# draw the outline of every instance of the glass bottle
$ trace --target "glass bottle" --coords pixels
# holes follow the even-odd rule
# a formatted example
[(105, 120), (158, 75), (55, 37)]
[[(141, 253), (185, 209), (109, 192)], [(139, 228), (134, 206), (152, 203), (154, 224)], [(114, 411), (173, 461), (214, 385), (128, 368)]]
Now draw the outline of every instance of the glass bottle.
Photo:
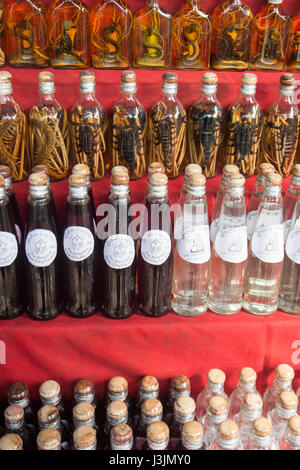
[(146, 200), (146, 215), (141, 224), (141, 241), (139, 250), (138, 271), (138, 293), (139, 311), (147, 315), (154, 317), (158, 317), (167, 314), (170, 310), (170, 295), (171, 287), (173, 258), (172, 254), (171, 229), (170, 210), (168, 196), (168, 179), (166, 175), (161, 173), (157, 173), (151, 176), (149, 193)]
[(228, 419), (220, 424), (218, 428), (216, 441), (213, 446), (214, 450), (228, 451), (237, 450), (243, 450), (243, 445), (240, 439), (239, 430), (237, 424), (233, 421)]
[(300, 13), (298, 13), (292, 20), (290, 28), (289, 42), (287, 52), (287, 69), (292, 72), (300, 72)]
[(195, 420), (195, 413), (196, 405), (194, 399), (191, 397), (183, 396), (175, 400), (174, 406), (174, 410), (172, 422), (170, 424), (170, 434), (171, 438), (180, 439), (183, 427), (185, 423)]
[(74, 430), (79, 427), (82, 426), (90, 426), (95, 429), (98, 430), (95, 419), (95, 409), (91, 403), (85, 402), (78, 402), (74, 407), (72, 411), (73, 415), (73, 428)]
[(23, 445), (22, 438), (18, 435), (14, 433), (8, 433), (10, 434), (6, 434), (0, 438), (0, 451), (9, 450), (19, 450), (17, 451), (23, 450)]
[(90, 200), (92, 214), (95, 221), (96, 219), (96, 212), (95, 203), (92, 186), (90, 181), (91, 173), (89, 166), (83, 163), (76, 163), (72, 168), (72, 174), (77, 175), (85, 176), (87, 180), (88, 195)]
[(59, 411), (61, 419), (67, 421), (69, 418), (67, 408), (64, 400), (61, 394), (61, 389), (59, 383), (54, 380), (47, 380), (40, 385), (39, 392), (40, 399), (42, 406), (51, 405), (56, 407)]
[(272, 422), (273, 428), (273, 432), (275, 439), (280, 443), (284, 437), (289, 419), (293, 416), (297, 414), (298, 403), (298, 399), (296, 394), (292, 391), (282, 391), (276, 401), (275, 408), (268, 413), (267, 417)]
[(57, 101), (55, 97), (55, 90), (54, 77), (51, 72), (41, 72), (39, 75), (39, 103), (31, 108), (29, 114), (29, 145), (32, 165), (43, 164), (47, 165), (51, 181), (63, 179), (67, 175), (69, 168), (68, 154), (69, 152), (69, 133), (67, 112)]
[(230, 400), (224, 390), (224, 384), (226, 379), (226, 375), (222, 370), (218, 369), (210, 369), (207, 374), (207, 382), (205, 387), (198, 395), (196, 401), (196, 417), (197, 421), (202, 422), (207, 410), (207, 406), (210, 400), (214, 396), (220, 396), (224, 397), (228, 401)]
[(260, 161), (266, 161), (274, 165), (276, 171), (283, 177), (288, 176), (294, 164), (299, 136), (300, 121), (298, 108), (293, 99), (296, 77), (291, 74), (283, 74), (280, 79), (280, 87), (279, 96), (267, 110), (265, 113), (263, 124), (263, 129), (260, 150)]
[(14, 222), (17, 239), (20, 246), (22, 241), (23, 231), (23, 225), (18, 204), (14, 189), (12, 182), (12, 173), (10, 167), (5, 165), (0, 165), (0, 175), (4, 177), (5, 181), (4, 187), (7, 195), (9, 199), (9, 210), (13, 215)]
[(135, 13), (133, 27), (133, 63), (136, 68), (169, 68), (171, 64), (172, 16), (164, 10), (160, 8), (160, 0), (147, 0), (145, 7)]
[(184, 423), (182, 428), (181, 435), (181, 439), (176, 446), (176, 450), (203, 450), (203, 427), (199, 422), (195, 421), (190, 421), (185, 423)]
[(227, 420), (229, 411), (229, 402), (225, 397), (216, 395), (211, 397), (208, 403), (206, 413), (203, 418), (204, 440), (203, 438), (204, 450), (212, 450), (214, 445), (215, 440), (217, 436), (217, 431), (219, 426), (223, 421)]
[(288, 421), (284, 437), (280, 444), (280, 450), (300, 450), (300, 416), (298, 415), (293, 415)]
[(164, 421), (168, 423), (171, 422), (172, 417), (174, 409), (174, 403), (178, 398), (186, 396), (190, 396), (191, 390), (190, 382), (189, 378), (182, 374), (178, 374), (171, 379), (170, 389), (168, 397), (164, 407)]
[(26, 384), (22, 382), (15, 382), (9, 386), (8, 393), (8, 405), (16, 405), (21, 406), (24, 410), (24, 414), (25, 422), (29, 424), (34, 424), (36, 421), (36, 416), (35, 407), (34, 407), (29, 394), (29, 390)]
[(150, 112), (149, 119), (149, 162), (162, 162), (165, 167), (165, 172), (169, 179), (180, 175), (184, 161), (186, 148), (186, 129), (187, 117), (186, 112), (177, 97), (177, 84), (178, 78), (175, 73), (170, 72), (163, 74), (162, 95), (158, 102), (153, 107)]
[(125, 424), (120, 424), (113, 427), (111, 431), (110, 438), (110, 450), (124, 451), (127, 450), (133, 450), (134, 444), (133, 433), (132, 429), (129, 425)]
[(32, 429), (25, 423), (24, 418), (24, 410), (21, 406), (17, 405), (10, 405), (4, 410), (5, 426), (5, 434), (11, 433), (18, 434), (22, 439), (24, 450), (34, 450), (34, 434)]
[(241, 84), (241, 91), (240, 96), (236, 103), (229, 108), (227, 118), (228, 134), (227, 138), (226, 159), (226, 163), (235, 164), (239, 167), (240, 172), (246, 177), (253, 176), (258, 162), (260, 140), (261, 140), (263, 117), (263, 113), (255, 97), (256, 90), (257, 76), (246, 72), (242, 77)]
[(231, 70), (242, 71), (248, 69), (250, 50), (251, 29), (253, 16), (250, 7), (240, 0), (228, 0), (216, 7), (212, 16), (212, 27), (213, 25), (211, 52), (211, 64), (213, 69), (218, 70)]
[(296, 204), (300, 197), (300, 164), (296, 164), (293, 166), (291, 178), (287, 189), (285, 195), (283, 202), (283, 212), (284, 234), (284, 241), (286, 242), (287, 237), (291, 224), (291, 222)]
[(4, 0), (1, 0), (0, 3), (0, 67), (5, 65), (5, 60), (4, 41)]
[(150, 183), (151, 176), (155, 173), (164, 173), (165, 175), (165, 167), (163, 163), (159, 162), (153, 162), (151, 163), (150, 163), (147, 169), (147, 184), (144, 196), (144, 203), (145, 203), (148, 193), (149, 193)]
[(12, 95), (13, 90), (12, 85), (12, 75), (7, 71), (0, 71), (0, 145), (1, 149), (0, 160), (0, 164), (9, 166), (13, 182), (21, 181), (28, 176), (28, 171), (30, 166), (27, 142), (27, 120), (24, 113), (14, 99)]
[(265, 178), (265, 191), (258, 209), (258, 213), (255, 228), (250, 243), (243, 303), (243, 308), (250, 313), (257, 315), (269, 315), (275, 312), (278, 306), (278, 298), (281, 274), (284, 254), (283, 221), (281, 187), (282, 179), (280, 175), (273, 173), (268, 173)]
[(141, 410), (141, 415), (135, 429), (135, 435), (137, 439), (141, 440), (146, 438), (146, 434), (147, 428), (151, 423), (158, 421), (162, 421), (163, 417), (163, 408), (162, 403), (158, 400), (154, 398), (150, 398), (143, 403)]
[(295, 373), (292, 367), (287, 364), (279, 364), (275, 370), (275, 379), (272, 385), (266, 389), (263, 398), (263, 415), (265, 416), (275, 407), (276, 401), (282, 391), (292, 391), (292, 382), (294, 378)]
[(241, 175), (232, 176), (224, 197), (217, 231), (213, 245), (210, 265), (215, 275), (211, 276), (209, 287), (208, 306), (213, 312), (224, 315), (228, 315), (236, 313), (241, 310), (244, 287), (248, 249), (247, 244), (246, 209), (244, 193), (245, 178)]
[(188, 181), (187, 193), (182, 209), (181, 216), (176, 219), (175, 230), (173, 276), (171, 295), (171, 302), (172, 310), (180, 315), (187, 316), (197, 316), (203, 314), (207, 309), (207, 302), (209, 275), (209, 263), (211, 251), (210, 249), (209, 226), (207, 203), (205, 192), (205, 186), (206, 180), (204, 175), (198, 173), (191, 176)]
[(130, 179), (134, 180), (144, 176), (146, 169), (146, 141), (147, 113), (136, 97), (137, 88), (136, 83), (136, 74), (132, 71), (124, 71), (121, 76), (121, 96), (113, 108), (110, 115), (110, 125), (111, 157), (110, 168), (121, 165), (128, 168)]
[(104, 272), (103, 311), (109, 318), (122, 319), (127, 318), (133, 314), (136, 310), (135, 299), (136, 273), (136, 251), (135, 242), (130, 233), (130, 226), (132, 219), (130, 215), (131, 205), (129, 190), (129, 175), (124, 173), (120, 174), (112, 174), (110, 191), (108, 202), (113, 208), (113, 219), (114, 226), (104, 243), (103, 255), (104, 259)]
[(81, 96), (70, 112), (69, 118), (70, 124), (70, 132), (72, 144), (72, 159), (73, 165), (80, 164), (85, 164), (89, 167), (92, 180), (97, 180), (103, 178), (105, 173), (104, 153), (106, 149), (105, 139), (105, 135), (107, 128), (107, 124), (106, 114), (104, 109), (95, 96), (95, 74), (91, 71), (82, 71), (80, 74), (80, 88)]
[(111, 431), (113, 427), (119, 424), (128, 424), (128, 409), (126, 404), (124, 401), (116, 400), (109, 403), (106, 410), (106, 420), (104, 426), (104, 432), (106, 436), (106, 441), (109, 440)]
[(141, 412), (141, 408), (144, 402), (150, 399), (159, 399), (159, 383), (156, 377), (150, 376), (146, 376), (141, 379), (138, 393), (135, 404), (134, 410), (135, 416), (139, 416)]
[(221, 163), (221, 153), (222, 143), (224, 139), (225, 125), (225, 114), (216, 96), (218, 78), (216, 74), (209, 72), (202, 75), (202, 89), (201, 94), (197, 101), (191, 106), (188, 116), (188, 135), (189, 155), (192, 162), (200, 165), (205, 176), (208, 178), (214, 177), (219, 171)]
[(252, 429), (249, 442), (245, 450), (280, 450), (277, 442), (273, 436), (273, 429), (271, 421), (264, 417), (260, 417), (253, 422)]
[(68, 429), (65, 423), (61, 422), (60, 415), (58, 408), (56, 406), (48, 404), (41, 407), (38, 412), (38, 423), (39, 431), (46, 429), (56, 429), (60, 433), (61, 439), (61, 446), (64, 450), (68, 450), (69, 446), (69, 442)]
[(131, 51), (133, 19), (132, 11), (128, 4), (122, 0), (101, 0), (92, 7), (90, 12), (91, 30), (91, 55), (93, 67), (104, 69), (126, 68), (132, 65), (132, 56)]
[(234, 417), (236, 415), (240, 412), (243, 401), (245, 397), (248, 393), (256, 394), (260, 396), (256, 388), (256, 384), (257, 374), (251, 367), (245, 367), (240, 370), (239, 375), (239, 382), (237, 387), (233, 391), (230, 396), (230, 417)]
[(188, 190), (188, 182), (190, 177), (195, 174), (202, 174), (202, 169), (200, 165), (191, 163), (187, 165), (186, 166), (184, 170), (184, 182), (182, 187), (181, 190), (179, 198), (179, 204), (183, 207), (184, 203)]
[(55, 68), (87, 68), (90, 64), (90, 22), (88, 9), (84, 2), (80, 0), (53, 0), (47, 10), (48, 32), (49, 47), (50, 65)]
[(65, 308), (67, 312), (74, 316), (79, 318), (88, 317), (96, 313), (98, 309), (96, 298), (95, 284), (96, 280), (97, 264), (97, 247), (94, 223), (88, 191), (87, 180), (84, 176), (74, 174), (69, 177), (69, 195), (67, 201), (65, 224), (63, 239), (65, 272)]
[(29, 68), (38, 68), (47, 67), (49, 62), (48, 53), (48, 46), (46, 14), (46, 9), (43, 2), (35, 0), (9, 0), (6, 4), (4, 10), (4, 24), (5, 44), (6, 52), (9, 64), (14, 67)]
[(275, 71), (280, 71), (284, 70), (285, 64), (285, 54), (290, 24), (290, 18), (283, 12), (281, 5), (283, 0), (268, 0), (268, 2), (255, 17), (253, 21), (251, 39), (250, 64), (250, 69), (254, 70)]
[(173, 16), (173, 33), (172, 50), (173, 66), (177, 69), (186, 69), (197, 70), (209, 68), (210, 48), (212, 26), (210, 17), (206, 12), (201, 9), (200, 0), (187, 0), (185, 5)]
[(244, 448), (247, 446), (249, 441), (253, 422), (258, 418), (262, 416), (262, 412), (263, 402), (261, 396), (257, 393), (250, 392), (245, 395), (242, 404), (240, 411), (234, 417), (234, 419), (237, 424), (239, 428), (240, 434), (240, 438), (243, 444)]
[(53, 428), (45, 428), (47, 429), (43, 429), (38, 433), (37, 438), (37, 446), (38, 450), (47, 451), (54, 451), (61, 450), (61, 436), (58, 430)]
[(145, 450), (151, 450), (155, 451), (168, 450), (169, 448), (169, 438), (170, 434), (168, 425), (161, 421), (157, 421), (150, 424), (147, 428), (147, 440), (142, 448)]
[(74, 450), (79, 450), (86, 451), (97, 450), (97, 439), (96, 430), (93, 428), (89, 426), (80, 426), (74, 431), (73, 436)]
[(96, 410), (97, 409), (98, 401), (95, 392), (93, 383), (88, 379), (81, 379), (76, 382), (76, 383), (74, 387), (73, 396), (73, 405), (78, 404), (76, 403), (84, 402), (91, 403), (95, 409)]
[(118, 376), (111, 378), (109, 382), (107, 387), (106, 406), (110, 403), (114, 401), (124, 401), (127, 407), (131, 412), (131, 403), (130, 398), (128, 394), (128, 383), (127, 381), (124, 377)]

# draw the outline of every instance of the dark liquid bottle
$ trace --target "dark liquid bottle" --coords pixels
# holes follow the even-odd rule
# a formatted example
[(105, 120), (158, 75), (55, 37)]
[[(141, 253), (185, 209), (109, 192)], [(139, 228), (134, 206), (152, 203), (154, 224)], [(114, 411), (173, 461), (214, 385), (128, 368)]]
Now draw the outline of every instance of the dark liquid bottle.
[(137, 418), (141, 412), (141, 408), (144, 402), (152, 398), (159, 399), (159, 383), (156, 377), (150, 376), (144, 376), (141, 381), (137, 397), (135, 398), (134, 409), (134, 414)]
[(62, 449), (61, 444), (61, 437), (60, 433), (57, 429), (51, 428), (45, 428), (40, 431), (37, 437), (36, 441), (38, 450), (44, 450), (48, 451), (55, 450), (60, 450)]
[(0, 440), (0, 451), (7, 450), (23, 450), (23, 445), (22, 438), (16, 434), (12, 433), (8, 433), (10, 434), (5, 434)]
[(174, 406), (174, 410), (173, 419), (170, 425), (170, 432), (171, 438), (175, 438), (180, 439), (183, 427), (185, 423), (189, 422), (194, 420), (195, 416), (195, 402), (192, 397), (182, 396), (175, 401)]
[(97, 419), (100, 414), (100, 406), (98, 406), (98, 399), (95, 393), (94, 386), (92, 382), (88, 379), (81, 379), (76, 382), (74, 387), (72, 405), (73, 409), (77, 403), (84, 402), (92, 404), (95, 410), (97, 417)]
[(128, 410), (127, 405), (122, 401), (116, 400), (109, 403), (106, 410), (106, 418), (103, 430), (104, 432), (103, 438), (103, 442), (104, 448), (108, 448), (110, 441), (111, 431), (114, 426), (121, 424), (125, 424), (132, 425), (128, 415)]
[(67, 407), (63, 398), (61, 394), (60, 386), (57, 381), (52, 380), (48, 380), (43, 382), (39, 389), (40, 400), (42, 406), (48, 405), (52, 405), (56, 407), (59, 411), (60, 417), (63, 421), (68, 422), (70, 418)]
[(143, 403), (141, 411), (141, 415), (137, 424), (135, 432), (136, 438), (146, 438), (146, 434), (147, 428), (150, 424), (156, 421), (162, 421), (163, 417), (163, 407), (160, 401), (154, 398), (152, 398), (147, 400)]
[(24, 410), (24, 416), (26, 424), (36, 424), (36, 419), (35, 406), (33, 405), (29, 395), (29, 390), (26, 384), (22, 382), (16, 382), (11, 384), (8, 390), (8, 404), (21, 406)]
[(129, 425), (125, 424), (120, 424), (113, 427), (111, 431), (110, 438), (110, 450), (124, 451), (127, 450), (134, 450), (133, 435), (132, 429)]
[(12, 213), (15, 226), (16, 233), (19, 244), (21, 244), (23, 233), (23, 224), (21, 219), (19, 207), (17, 201), (14, 190), (12, 182), (12, 177), (11, 170), (8, 166), (4, 165), (0, 165), (0, 173), (5, 179), (5, 187), (6, 193), (9, 198), (9, 203), (10, 209)]
[(65, 273), (65, 307), (67, 312), (76, 317), (82, 318), (91, 316), (98, 311), (95, 292), (96, 262), (97, 256), (94, 223), (88, 191), (87, 180), (85, 176), (74, 174), (69, 179), (69, 194), (67, 203), (65, 229), (63, 243), (64, 243)]
[(48, 429), (56, 429), (60, 433), (61, 441), (61, 446), (64, 450), (68, 450), (69, 446), (69, 430), (65, 422), (63, 423), (60, 418), (60, 414), (58, 408), (52, 405), (46, 405), (39, 409), (38, 414), (38, 420), (39, 430)]
[(91, 172), (89, 166), (85, 164), (81, 163), (78, 163), (73, 166), (72, 170), (72, 174), (74, 175), (78, 175), (85, 176), (87, 179), (88, 197), (89, 195), (90, 200), (92, 215), (95, 220), (96, 220), (96, 210), (93, 192), (92, 189), (91, 180), (90, 182), (91, 176)]
[(143, 446), (143, 450), (153, 450), (158, 451), (165, 450), (169, 450), (169, 429), (167, 424), (161, 421), (157, 421), (150, 424), (147, 429), (147, 439)]
[(168, 424), (172, 419), (174, 408), (174, 404), (177, 399), (184, 396), (190, 396), (190, 383), (189, 378), (184, 375), (178, 374), (172, 378), (171, 382), (169, 395), (164, 409), (165, 415), (165, 420)]
[(73, 441), (72, 450), (97, 450), (98, 448), (97, 443), (97, 439), (96, 430), (90, 426), (81, 426), (77, 428), (76, 429), (73, 434)]
[(34, 173), (29, 177), (30, 191), (27, 204), (28, 211), (25, 232), (25, 248), (27, 260), (27, 274), (28, 312), (35, 320), (49, 320), (55, 318), (61, 313), (62, 309), (59, 285), (57, 247), (57, 234), (55, 228), (55, 224), (52, 205), (48, 187), (48, 179), (46, 175), (41, 173)]
[(5, 434), (13, 433), (18, 435), (22, 438), (24, 450), (33, 450), (35, 446), (33, 429), (32, 429), (25, 423), (24, 418), (24, 410), (21, 406), (17, 405), (9, 405), (5, 410), (4, 414), (5, 418)]
[(180, 441), (177, 443), (176, 450), (203, 450), (203, 427), (199, 422), (195, 421), (189, 421), (184, 424), (182, 428), (181, 437)]
[(111, 378), (108, 384), (106, 400), (104, 408), (106, 409), (109, 403), (116, 401), (124, 401), (130, 413), (131, 411), (131, 402), (130, 398), (128, 394), (128, 383), (125, 378), (120, 376), (115, 377)]

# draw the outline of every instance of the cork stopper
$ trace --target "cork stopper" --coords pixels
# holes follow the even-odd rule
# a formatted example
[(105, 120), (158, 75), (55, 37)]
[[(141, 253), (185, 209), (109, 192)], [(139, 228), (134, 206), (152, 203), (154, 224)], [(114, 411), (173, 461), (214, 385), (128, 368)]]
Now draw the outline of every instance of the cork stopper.
[(85, 396), (89, 395), (94, 394), (94, 387), (92, 382), (88, 379), (80, 379), (80, 380), (76, 382), (74, 389), (75, 394), (81, 396)]
[(0, 71), (0, 84), (2, 84), (11, 83), (12, 79), (12, 76), (10, 72), (6, 71)]
[(249, 367), (245, 367), (241, 369), (239, 373), (239, 381), (243, 383), (244, 384), (255, 383), (257, 378), (257, 374), (256, 374), (255, 370)]
[(180, 374), (173, 377), (171, 383), (171, 388), (180, 393), (183, 392), (189, 391), (190, 389), (190, 382), (188, 378), (184, 375), (183, 375)]
[(252, 73), (244, 73), (242, 76), (241, 81), (242, 85), (256, 85), (258, 80), (256, 75)]
[(225, 383), (226, 377), (225, 373), (222, 370), (218, 369), (212, 369), (208, 371), (207, 376), (207, 381), (212, 384), (217, 385), (222, 385)]
[(80, 71), (79, 78), (81, 83), (94, 83), (95, 81), (95, 73), (91, 70)]
[(119, 424), (115, 426), (114, 426), (111, 431), (111, 439), (116, 443), (121, 445), (126, 443), (132, 440), (133, 438), (133, 434), (132, 430), (130, 426), (126, 424)]
[(79, 174), (73, 174), (70, 176), (68, 180), (69, 186), (74, 187), (82, 187), (87, 185), (88, 181), (86, 176), (78, 173)]
[(267, 437), (272, 435), (273, 429), (272, 424), (270, 420), (264, 417), (261, 417), (256, 419), (253, 423), (253, 425), (252, 429), (254, 434), (260, 437)]
[(0, 74), (0, 95), (4, 95), (11, 94), (12, 92), (12, 76), (10, 72), (6, 71), (1, 71)]
[(75, 420), (80, 421), (86, 421), (92, 419), (95, 415), (95, 410), (92, 404), (91, 404), (87, 402), (81, 402), (74, 406), (73, 411), (73, 416)]
[(38, 412), (38, 419), (39, 423), (44, 424), (48, 424), (56, 422), (59, 418), (60, 416), (59, 411), (56, 406), (50, 405), (46, 405), (42, 407), (41, 407)]
[(52, 72), (48, 71), (43, 71), (39, 73), (38, 78), (38, 79), (40, 83), (47, 82), (53, 82), (54, 80), (54, 76)]
[(212, 85), (216, 85), (218, 82), (218, 77), (215, 73), (211, 72), (207, 72), (202, 75), (202, 82), (203, 84)]
[(275, 370), (275, 374), (276, 378), (277, 379), (282, 382), (290, 382), (294, 379), (295, 373), (293, 368), (287, 364), (279, 364)]
[(5, 165), (0, 165), (0, 175), (4, 177), (4, 178), (8, 178), (11, 177), (11, 171), (10, 167), (9, 167)]
[(82, 449), (91, 447), (95, 445), (96, 441), (96, 431), (93, 427), (84, 425), (80, 426), (74, 431), (73, 436), (73, 441), (77, 448), (82, 448)]
[(136, 81), (136, 75), (134, 71), (130, 71), (131, 70), (127, 71), (123, 71), (121, 75), (121, 81), (124, 83), (135, 83)]
[(188, 164), (185, 168), (185, 176), (189, 177), (193, 175), (194, 174), (198, 173), (202, 173), (202, 169), (200, 165), (190, 163), (192, 164)]
[(184, 396), (177, 398), (174, 404), (174, 412), (184, 416), (193, 414), (195, 411), (196, 406), (193, 398), (188, 396)]
[(72, 174), (79, 174), (84, 175), (88, 177), (91, 174), (90, 169), (87, 164), (77, 163), (79, 164), (75, 164), (72, 169)]
[(243, 403), (243, 408), (249, 411), (257, 411), (261, 409), (263, 404), (262, 401), (262, 399), (258, 393), (247, 393), (244, 398)]
[(128, 411), (126, 403), (122, 401), (118, 400), (113, 400), (115, 401), (110, 402), (107, 407), (107, 417), (116, 420), (123, 418), (128, 414)]
[(111, 175), (111, 184), (114, 185), (118, 186), (121, 185), (128, 185), (129, 183), (129, 174), (124, 172), (118, 172)]
[(61, 436), (58, 430), (57, 430), (53, 428), (46, 428), (42, 430), (38, 433), (37, 439), (37, 443), (39, 450), (55, 450), (60, 447), (61, 443)]
[(178, 82), (178, 77), (176, 73), (172, 72), (166, 72), (165, 74), (164, 72), (162, 79), (164, 83), (173, 84)]
[(237, 165), (231, 164), (226, 164), (223, 168), (222, 172), (223, 176), (228, 177), (239, 174), (239, 169)]
[(43, 382), (39, 389), (39, 393), (41, 397), (42, 398), (47, 400), (56, 397), (60, 394), (60, 385), (54, 380), (48, 380), (44, 382)]
[(298, 405), (298, 399), (296, 394), (292, 391), (284, 391), (282, 392), (281, 392), (277, 400), (278, 405), (282, 408), (287, 410), (296, 409)]
[(47, 166), (42, 164), (38, 165), (36, 165), (32, 168), (31, 173), (31, 174), (34, 173), (43, 173), (47, 175), (49, 175), (49, 170)]
[(166, 441), (169, 437), (169, 428), (167, 424), (161, 421), (157, 421), (150, 424), (147, 428), (147, 440), (159, 443)]
[(273, 165), (269, 163), (262, 163), (258, 165), (257, 171), (258, 175), (263, 176), (264, 176), (268, 173), (273, 172), (275, 172), (275, 169)]
[(154, 174), (157, 173), (165, 173), (165, 166), (160, 162), (152, 162), (148, 167), (148, 171), (147, 169), (148, 175), (149, 177)]
[(265, 175), (265, 185), (268, 186), (281, 186), (282, 184), (282, 178), (279, 174), (270, 172)]
[(155, 186), (166, 186), (168, 183), (168, 178), (165, 174), (161, 173), (154, 173), (150, 178), (150, 185)]
[(27, 385), (26, 385), (22, 382), (16, 382), (12, 384), (11, 384), (8, 390), (8, 397), (10, 401), (19, 401), (23, 400), (29, 396), (29, 391)]
[(32, 186), (43, 186), (48, 185), (48, 176), (44, 173), (31, 173), (29, 177), (29, 184)]
[(181, 437), (186, 440), (189, 441), (198, 441), (202, 439), (204, 434), (203, 427), (199, 422), (195, 421), (189, 421), (183, 425), (182, 430)]
[(4, 187), (5, 185), (5, 179), (1, 174), (0, 176), (0, 187)]
[(218, 428), (218, 436), (222, 439), (226, 441), (228, 441), (236, 439), (239, 435), (239, 431), (238, 426), (234, 421), (227, 419), (220, 424)]
[(143, 403), (141, 411), (142, 414), (149, 417), (154, 417), (158, 416), (163, 413), (163, 408), (162, 404), (158, 399), (150, 398)]
[(17, 405), (10, 405), (5, 409), (4, 413), (5, 421), (7, 421), (9, 423), (16, 423), (23, 419), (24, 417), (24, 410), (21, 406)]
[(228, 181), (228, 186), (231, 188), (240, 188), (244, 187), (245, 183), (245, 178), (243, 175), (239, 174), (235, 174), (230, 176), (227, 181)]
[(216, 396), (211, 397), (208, 403), (208, 411), (212, 414), (216, 416), (224, 415), (228, 413), (229, 407), (228, 402), (224, 397), (216, 395)]
[(194, 174), (188, 177), (188, 185), (192, 187), (205, 186), (206, 184), (206, 179), (204, 175), (200, 173), (196, 174)]
[(289, 419), (288, 423), (287, 428), (289, 432), (296, 436), (300, 436), (300, 417), (299, 415), (295, 415)]
[(126, 379), (124, 377), (116, 376), (111, 379), (108, 384), (108, 388), (109, 392), (116, 394), (122, 393), (128, 390), (128, 383)]
[(140, 388), (142, 392), (149, 393), (154, 392), (159, 390), (159, 383), (156, 377), (150, 376), (146, 376), (144, 377), (143, 377), (140, 384)]
[(5, 434), (0, 440), (0, 451), (9, 450), (23, 450), (23, 443), (22, 439), (19, 435), (12, 433), (8, 433), (10, 434)]
[[(293, 167), (292, 174), (293, 176), (300, 177), (300, 164), (295, 164)], [(1, 173), (1, 166), (0, 168), (0, 175)]]
[(115, 174), (116, 173), (120, 173), (124, 172), (128, 174), (128, 170), (127, 167), (120, 165), (116, 165), (118, 166), (114, 166), (111, 170), (111, 175)]
[(296, 76), (293, 74), (289, 73), (285, 73), (281, 75), (280, 80), (281, 85), (291, 87), (289, 86), (294, 86), (296, 81)]

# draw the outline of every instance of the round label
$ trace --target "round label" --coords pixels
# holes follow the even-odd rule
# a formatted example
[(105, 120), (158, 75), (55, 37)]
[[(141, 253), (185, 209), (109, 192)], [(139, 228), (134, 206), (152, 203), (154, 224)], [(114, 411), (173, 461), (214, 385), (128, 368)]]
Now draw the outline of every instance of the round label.
[(215, 218), (211, 223), (210, 228), (210, 238), (212, 242), (214, 242), (216, 235), (219, 224), (219, 218)]
[(263, 226), (257, 227), (252, 237), (251, 242), (251, 247), (254, 255), (262, 261), (268, 263), (273, 263), (282, 262), (284, 255), (284, 247), (283, 228), (283, 224), (276, 224), (278, 225)]
[(250, 240), (254, 232), (256, 224), (258, 212), (256, 209), (256, 211), (252, 211), (247, 214), (247, 234), (248, 240)]
[(297, 264), (300, 264), (300, 228), (294, 228), (294, 229), (290, 231), (287, 237), (285, 248), (286, 253), (289, 258), (294, 262)]
[(141, 253), (144, 260), (150, 264), (155, 265), (160, 265), (164, 263), (168, 258), (171, 252), (171, 241), (170, 237), (166, 231), (160, 230), (150, 230), (145, 233), (142, 238), (141, 245)]
[(284, 242), (286, 242), (287, 238), (291, 223), (291, 219), (288, 219), (290, 220), (286, 220), (283, 224), (284, 236)]
[(106, 241), (104, 247), (104, 258), (108, 266), (114, 269), (124, 269), (129, 267), (133, 264), (135, 257), (135, 245), (133, 239), (129, 236), (125, 234), (116, 234), (109, 237)]
[(246, 226), (241, 226), (239, 227), (234, 227), (224, 228), (218, 231), (216, 237), (214, 245), (216, 252), (224, 261), (234, 263), (239, 263), (245, 261), (247, 258), (248, 252), (247, 231)]
[(37, 267), (47, 267), (53, 262), (56, 257), (57, 253), (57, 241), (55, 236), (53, 232), (49, 230), (45, 229), (34, 229), (28, 233), (26, 240), (25, 247), (26, 255), (28, 259), (31, 264)]
[(18, 243), (15, 235), (9, 232), (1, 231), (0, 232), (0, 267), (5, 267), (11, 265), (15, 260), (18, 254)]
[(177, 241), (177, 248), (178, 252), (182, 259), (191, 263), (197, 264), (201, 264), (209, 261), (211, 252), (210, 251), (210, 245), (209, 228), (207, 224), (202, 226), (189, 227), (182, 233), (182, 238)]
[(80, 226), (71, 226), (66, 229), (64, 233), (63, 244), (65, 253), (68, 258), (73, 261), (78, 262), (82, 261), (89, 257), (93, 253), (94, 249), (94, 238), (91, 231), (88, 228)]

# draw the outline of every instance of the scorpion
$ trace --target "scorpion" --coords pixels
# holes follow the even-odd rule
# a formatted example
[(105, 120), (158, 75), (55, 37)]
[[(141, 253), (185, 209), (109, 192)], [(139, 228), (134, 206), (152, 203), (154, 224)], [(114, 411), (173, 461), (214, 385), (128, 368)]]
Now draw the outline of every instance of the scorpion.
[(246, 51), (240, 50), (238, 49), (239, 43), (238, 39), (243, 29), (234, 24), (227, 26), (223, 32), (218, 42), (218, 54), (225, 59), (230, 60), (241, 59), (246, 53)]
[(280, 162), (277, 163), (280, 164), (280, 169), (283, 175), (285, 175), (285, 168), (287, 161), (289, 167), (293, 160), (296, 152), (297, 140), (295, 137), (298, 133), (300, 123), (291, 118), (286, 118), (284, 123), (277, 125), (272, 121), (267, 121), (268, 127), (273, 130), (274, 136), (274, 146), (275, 154), (280, 155)]
[(228, 147), (232, 150), (228, 152), (232, 155), (235, 155), (235, 164), (240, 168), (242, 163), (252, 154), (253, 145), (257, 143), (258, 137), (258, 131), (257, 133), (258, 125), (254, 122), (244, 122), (238, 121), (232, 123), (230, 118), (229, 117), (229, 122), (231, 122), (229, 126), (229, 134)]
[(266, 45), (264, 49), (264, 55), (266, 58), (275, 59), (280, 59), (282, 56), (282, 49), (281, 38), (280, 34), (276, 29), (275, 27), (272, 27), (267, 30), (267, 36)]
[[(95, 134), (97, 133), (98, 128), (98, 124), (92, 124), (86, 125), (74, 122), (70, 124), (74, 127), (74, 131), (76, 138), (76, 144), (78, 153), (85, 154), (88, 160), (90, 169), (92, 174), (94, 165), (93, 156), (98, 152), (97, 143), (95, 138)], [(103, 143), (102, 141), (102, 146), (101, 150), (104, 152)]]

